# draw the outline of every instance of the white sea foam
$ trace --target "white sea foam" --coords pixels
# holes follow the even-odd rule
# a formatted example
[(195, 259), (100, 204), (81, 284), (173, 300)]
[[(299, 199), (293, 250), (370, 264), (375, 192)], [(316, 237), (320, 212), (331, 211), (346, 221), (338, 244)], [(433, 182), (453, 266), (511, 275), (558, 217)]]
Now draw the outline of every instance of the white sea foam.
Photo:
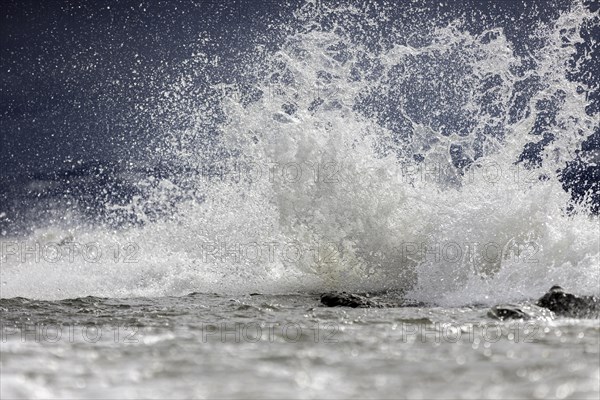
[[(411, 299), (445, 305), (487, 303), (537, 297), (555, 283), (583, 293), (599, 293), (600, 231), (598, 220), (585, 212), (567, 213), (568, 197), (556, 175), (599, 121), (585, 113), (586, 98), (565, 75), (584, 20), (594, 17), (582, 6), (575, 6), (548, 25), (540, 25), (538, 35), (544, 44), (532, 55), (538, 65), (524, 77), (513, 72), (522, 62), (501, 28), (471, 35), (458, 20), (430, 31), (430, 42), (417, 44), (397, 32), (386, 38), (389, 44), (374, 50), (350, 35), (344, 25), (305, 29), (319, 22), (301, 10), (296, 14), (302, 28), (290, 33), (278, 50), (268, 54), (259, 48), (247, 67), (261, 96), (249, 102), (239, 101), (243, 90), (231, 85), (216, 85), (202, 108), (193, 108), (181, 98), (210, 58), (199, 53), (177, 83), (167, 88), (161, 107), (173, 107), (193, 123), (185, 129), (167, 129), (154, 150), (164, 158), (195, 171), (216, 160), (197, 147), (196, 135), (208, 126), (219, 126), (218, 146), (234, 155), (216, 162), (226, 168), (223, 176), (208, 180), (204, 174), (190, 174), (184, 188), (167, 179), (154, 186), (150, 199), (136, 198), (127, 208), (146, 224), (124, 230), (42, 228), (23, 242), (4, 238), (1, 297), (19, 296), (48, 299), (93, 295), (110, 297), (178, 295), (196, 291), (231, 293), (342, 290), (399, 290)], [(516, 163), (539, 113), (537, 102), (554, 99), (559, 104), (551, 130), (556, 139), (544, 149), (542, 165), (531, 170)], [(21, 250), (32, 243), (56, 245), (64, 251), (73, 242), (79, 246), (72, 257), (53, 262), (47, 257), (22, 256)], [(327, 10), (332, 15), (358, 21), (356, 29), (376, 30), (385, 18), (372, 18), (350, 6)], [(521, 111), (513, 111), (517, 84), (530, 77), (537, 86)], [(462, 170), (454, 166), (450, 154), (452, 144), (461, 146), (464, 156), (477, 160)], [(148, 203), (174, 207), (169, 217), (154, 219), (144, 217)], [(217, 124), (211, 107), (217, 101), (225, 116)], [(103, 250), (96, 262), (94, 246)]]

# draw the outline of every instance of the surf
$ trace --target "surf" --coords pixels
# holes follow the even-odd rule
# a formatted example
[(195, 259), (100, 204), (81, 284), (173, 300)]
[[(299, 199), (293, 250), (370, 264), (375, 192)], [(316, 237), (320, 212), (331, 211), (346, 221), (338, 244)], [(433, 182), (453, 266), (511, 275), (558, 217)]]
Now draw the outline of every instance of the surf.
[[(184, 295), (191, 292), (244, 293), (322, 292), (331, 290), (397, 292), (408, 299), (447, 306), (491, 304), (541, 296), (553, 282), (578, 288), (585, 294), (599, 294), (600, 243), (598, 219), (582, 204), (573, 204), (557, 173), (575, 156), (583, 141), (599, 127), (598, 115), (588, 114), (585, 84), (568, 77), (586, 58), (572, 63), (582, 39), (580, 29), (599, 17), (578, 2), (536, 28), (532, 48), (519, 48), (500, 24), (470, 30), (464, 16), (453, 15), (410, 29), (411, 14), (396, 20), (392, 4), (326, 5), (308, 2), (291, 13), (289, 25), (276, 27), (279, 34), (245, 50), (232, 77), (220, 80), (214, 70), (225, 69), (210, 53), (211, 38), (199, 39), (193, 55), (157, 81), (154, 95), (139, 101), (139, 110), (158, 119), (152, 141), (144, 150), (145, 163), (170, 165), (168, 174), (127, 172), (135, 193), (122, 202), (109, 196), (102, 206), (107, 216), (125, 215), (127, 223), (109, 224), (106, 220), (88, 221), (67, 205), (56, 205), (58, 217), (50, 224), (28, 221), (32, 228), (26, 236), (3, 236), (2, 296), (53, 299), (88, 296), (119, 297)], [(522, 157), (529, 143), (548, 136), (533, 164)]]

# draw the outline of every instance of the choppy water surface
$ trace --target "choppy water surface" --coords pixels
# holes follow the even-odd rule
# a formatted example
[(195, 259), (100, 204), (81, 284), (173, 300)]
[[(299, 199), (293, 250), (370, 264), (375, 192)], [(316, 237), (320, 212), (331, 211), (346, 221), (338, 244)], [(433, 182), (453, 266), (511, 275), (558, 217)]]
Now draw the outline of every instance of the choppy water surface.
[(156, 398), (588, 398), (598, 398), (600, 363), (599, 325), (597, 320), (574, 320), (499, 322), (487, 318), (485, 307), (438, 308), (350, 309), (319, 307), (316, 294), (232, 296), (193, 294), (181, 297), (120, 299), (85, 298), (53, 302), (14, 299), (1, 301), (4, 328), (2, 347), (2, 398), (112, 398), (133, 397)]

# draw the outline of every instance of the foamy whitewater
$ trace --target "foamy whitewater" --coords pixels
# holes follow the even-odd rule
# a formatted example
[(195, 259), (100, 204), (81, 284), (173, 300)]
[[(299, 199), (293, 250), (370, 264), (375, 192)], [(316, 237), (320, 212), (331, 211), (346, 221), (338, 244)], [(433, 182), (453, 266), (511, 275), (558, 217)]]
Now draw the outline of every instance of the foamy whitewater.
[[(353, 291), (397, 291), (409, 299), (440, 305), (487, 304), (538, 297), (553, 283), (567, 284), (585, 294), (599, 294), (600, 234), (598, 220), (578, 205), (576, 212), (567, 212), (570, 197), (561, 187), (558, 174), (600, 120), (585, 113), (586, 97), (581, 84), (565, 77), (580, 38), (579, 27), (598, 16), (576, 3), (556, 20), (536, 27), (535, 36), (543, 44), (531, 53), (537, 67), (519, 75), (522, 61), (500, 27), (475, 34), (463, 28), (460, 19), (410, 32), (400, 21), (375, 39), (363, 40), (386, 22), (386, 6), (321, 8), (316, 14), (310, 2), (295, 12), (296, 23), (276, 50), (258, 47), (243, 58), (245, 86), (212, 81), (209, 66), (216, 62), (201, 51), (213, 38), (201, 38), (193, 59), (186, 61), (152, 99), (141, 101), (139, 109), (158, 115), (165, 110), (186, 122), (182, 128), (165, 122), (147, 152), (182, 168), (183, 180), (142, 176), (137, 184), (146, 194), (119, 206), (143, 223), (118, 229), (78, 224), (77, 214), (66, 213), (53, 226), (40, 226), (28, 238), (4, 237), (4, 242), (52, 243), (48, 251), (62, 251), (63, 257), (14, 256), (8, 245), (2, 269), (2, 297), (57, 299), (90, 295), (108, 297), (183, 295), (190, 292), (245, 293), (318, 292), (331, 289)], [(518, 161), (537, 118), (548, 102), (554, 105), (553, 141), (543, 148), (541, 165), (528, 167)], [(130, 246), (131, 263), (123, 263), (105, 255), (89, 263), (75, 250), (76, 263), (63, 254), (68, 243), (93, 244), (101, 250)], [(451, 155), (457, 152), (469, 162), (459, 167)], [(532, 82), (527, 95), (517, 91), (522, 82)], [(167, 210), (162, 217), (151, 217), (152, 208)], [(201, 141), (212, 134), (210, 144)], [(201, 98), (189, 99), (193, 91)]]

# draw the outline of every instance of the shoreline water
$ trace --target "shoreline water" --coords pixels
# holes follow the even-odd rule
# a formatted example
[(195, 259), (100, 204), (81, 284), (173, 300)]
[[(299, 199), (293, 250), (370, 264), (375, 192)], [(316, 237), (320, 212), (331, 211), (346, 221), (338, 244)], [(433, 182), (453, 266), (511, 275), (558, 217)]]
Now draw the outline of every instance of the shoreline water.
[(102, 299), (86, 298), (58, 301), (0, 300), (3, 315), (2, 356), (2, 398), (106, 398), (129, 397), (162, 398), (264, 398), (592, 398), (598, 394), (600, 324), (598, 320), (566, 319), (523, 321), (496, 321), (487, 317), (487, 307), (446, 308), (438, 307), (417, 307), (378, 309), (320, 308), (318, 297), (311, 295), (268, 295), (224, 296), (195, 294), (176, 298)]

